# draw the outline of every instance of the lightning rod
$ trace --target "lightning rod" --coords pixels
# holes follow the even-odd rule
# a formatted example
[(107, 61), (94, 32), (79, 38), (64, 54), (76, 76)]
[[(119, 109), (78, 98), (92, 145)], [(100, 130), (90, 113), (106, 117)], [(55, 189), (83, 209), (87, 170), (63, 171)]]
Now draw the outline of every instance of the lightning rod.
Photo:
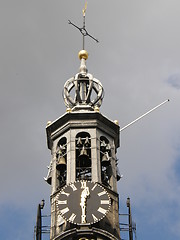
[(164, 104), (170, 101), (168, 98), (167, 100), (166, 100), (160, 104), (150, 110), (136, 119), (128, 124), (122, 128), (121, 127), (120, 132), (127, 128), (128, 127), (136, 122), (144, 117), (150, 113)]

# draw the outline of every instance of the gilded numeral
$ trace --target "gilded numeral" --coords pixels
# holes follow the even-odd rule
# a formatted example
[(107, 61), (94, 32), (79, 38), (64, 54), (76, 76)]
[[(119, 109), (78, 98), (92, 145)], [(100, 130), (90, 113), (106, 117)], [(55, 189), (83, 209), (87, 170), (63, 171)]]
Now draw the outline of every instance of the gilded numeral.
[(71, 222), (75, 222), (74, 221), (76, 217), (76, 214), (72, 213), (72, 214), (69, 218), (70, 223)]
[(95, 187), (96, 189), (97, 184), (95, 184), (91, 190), (94, 191)]
[(81, 183), (81, 187), (82, 189), (86, 188), (86, 182), (82, 181)]
[(92, 215), (94, 222), (98, 221), (98, 217), (97, 219), (96, 216), (92, 214)]
[(106, 214), (106, 210), (100, 207), (99, 207), (97, 211), (98, 211), (103, 214)]
[(101, 191), (103, 192), (98, 193), (98, 196), (102, 196), (102, 195), (106, 194), (106, 191)]
[(100, 204), (101, 203), (103, 205), (109, 204), (109, 200), (101, 200)]
[(74, 191), (78, 190), (77, 189), (75, 185), (74, 184), (70, 184), (70, 186), (73, 190)]
[(67, 200), (62, 200), (64, 201), (58, 200), (58, 204), (67, 204)]
[(65, 208), (60, 211), (62, 215), (63, 215), (69, 211), (69, 208), (67, 207)]
[(68, 196), (71, 194), (64, 192), (66, 191), (61, 191), (61, 194)]

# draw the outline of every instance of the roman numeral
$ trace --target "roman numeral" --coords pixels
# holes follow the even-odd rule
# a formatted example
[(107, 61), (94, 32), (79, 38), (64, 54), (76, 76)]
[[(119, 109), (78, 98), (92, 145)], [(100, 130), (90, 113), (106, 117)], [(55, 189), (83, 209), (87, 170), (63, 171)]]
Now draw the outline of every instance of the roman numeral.
[(98, 217), (97, 219), (96, 216), (92, 214), (92, 215), (94, 222), (98, 221)]
[(68, 196), (70, 195), (70, 194), (63, 191), (61, 191), (61, 194)]
[(86, 182), (81, 182), (81, 187), (82, 189), (86, 188)]
[(76, 214), (72, 213), (72, 214), (69, 218), (70, 223), (71, 222), (74, 222), (75, 217), (76, 219)]
[(106, 194), (106, 191), (101, 191), (103, 192), (98, 193), (98, 196), (102, 196), (102, 195)]
[(96, 189), (97, 184), (95, 184), (91, 190), (94, 191), (95, 187)]
[(70, 186), (73, 190), (74, 191), (78, 190), (77, 189), (75, 185), (74, 184), (70, 184)]
[(62, 200), (64, 201), (58, 200), (58, 204), (67, 204), (67, 200)]
[(106, 214), (106, 210), (100, 207), (99, 207), (97, 211), (98, 211), (103, 214)]
[(65, 208), (60, 211), (62, 215), (63, 215), (69, 211), (69, 208), (67, 207)]
[(101, 200), (100, 204), (104, 205), (109, 204), (109, 200)]

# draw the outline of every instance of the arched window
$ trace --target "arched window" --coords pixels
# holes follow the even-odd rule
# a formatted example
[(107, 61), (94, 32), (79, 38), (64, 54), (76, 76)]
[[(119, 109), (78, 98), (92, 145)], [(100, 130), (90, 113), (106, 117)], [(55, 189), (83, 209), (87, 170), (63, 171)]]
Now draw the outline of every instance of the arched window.
[(100, 138), (100, 152), (101, 168), (101, 175), (102, 183), (108, 186), (109, 186), (110, 177), (112, 176), (111, 158), (111, 147), (109, 141), (106, 137), (102, 136)]
[(66, 174), (67, 170), (66, 172), (67, 166), (66, 168), (67, 164), (67, 139), (64, 137), (60, 139), (57, 145), (56, 152), (56, 165), (57, 173), (57, 177), (59, 181), (59, 185), (60, 187), (66, 184)]
[(79, 180), (83, 179), (86, 180), (91, 180), (91, 141), (90, 134), (86, 132), (81, 132), (76, 135), (76, 179)]

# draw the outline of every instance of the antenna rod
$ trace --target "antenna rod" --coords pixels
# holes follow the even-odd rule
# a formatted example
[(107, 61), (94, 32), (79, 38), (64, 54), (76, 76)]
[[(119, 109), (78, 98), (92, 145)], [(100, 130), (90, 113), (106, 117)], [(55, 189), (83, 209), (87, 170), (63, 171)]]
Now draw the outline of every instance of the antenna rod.
[(130, 199), (128, 196), (127, 201), (126, 203), (128, 208), (128, 214), (129, 212), (128, 216), (129, 222), (129, 240), (133, 240), (133, 236), (132, 225), (132, 219), (131, 210)]
[(127, 125), (120, 129), (120, 132), (124, 130), (125, 129), (139, 120), (147, 115), (153, 111), (167, 102), (171, 101), (168, 99), (166, 100), (160, 104), (150, 110), (136, 119)]

